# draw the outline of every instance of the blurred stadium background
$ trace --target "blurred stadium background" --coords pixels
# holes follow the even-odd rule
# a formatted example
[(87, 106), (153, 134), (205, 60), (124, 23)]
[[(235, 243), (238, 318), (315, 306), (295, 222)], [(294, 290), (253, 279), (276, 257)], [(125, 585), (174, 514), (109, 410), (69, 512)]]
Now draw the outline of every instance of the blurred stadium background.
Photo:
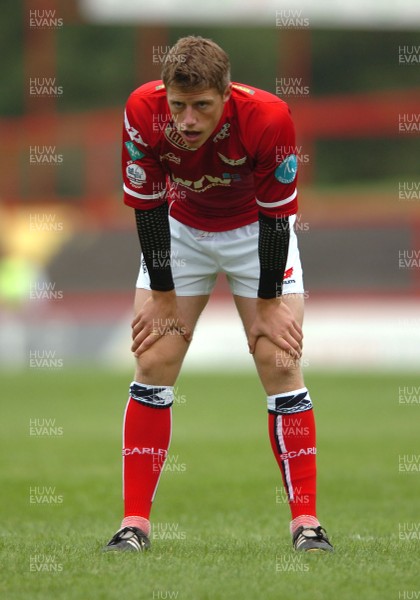
[[(419, 38), (420, 6), (414, 1), (368, 3), (359, 1), (341, 5), (326, 1), (226, 0), (203, 4), (189, 0), (144, 2), (108, 0), (28, 0), (11, 4), (1, 18), (2, 80), (0, 99), (1, 178), (0, 183), (0, 360), (7, 369), (46, 365), (50, 367), (84, 365), (131, 368), (129, 348), (131, 309), (139, 256), (132, 211), (122, 204), (119, 154), (123, 107), (129, 92), (146, 81), (158, 78), (165, 51), (178, 37), (193, 33), (213, 38), (231, 55), (233, 79), (277, 93), (290, 104), (295, 121), (300, 158), (300, 207), (298, 225), (307, 294), (305, 366), (310, 369), (415, 369), (420, 363), (420, 182), (419, 161), (420, 73)], [(243, 334), (235, 316), (225, 281), (221, 277), (213, 298), (199, 325), (185, 368), (252, 368)]]

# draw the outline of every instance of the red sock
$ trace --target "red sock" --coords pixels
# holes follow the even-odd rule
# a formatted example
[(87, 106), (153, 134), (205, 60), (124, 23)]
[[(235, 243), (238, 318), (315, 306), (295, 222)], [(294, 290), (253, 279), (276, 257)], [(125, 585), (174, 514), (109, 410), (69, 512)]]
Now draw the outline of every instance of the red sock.
[(133, 382), (130, 388), (130, 397), (126, 408), (124, 420), (123, 451), (123, 481), (124, 517), (137, 516), (149, 519), (151, 509), (161, 473), (166, 459), (171, 437), (171, 407), (173, 400), (173, 387), (162, 387), (141, 384)]
[(273, 452), (281, 471), (284, 486), (288, 495), (289, 503), (293, 519), (302, 515), (316, 516), (316, 440), (315, 423), (311, 400), (306, 388), (268, 397), (269, 418), (268, 419), (270, 440)]

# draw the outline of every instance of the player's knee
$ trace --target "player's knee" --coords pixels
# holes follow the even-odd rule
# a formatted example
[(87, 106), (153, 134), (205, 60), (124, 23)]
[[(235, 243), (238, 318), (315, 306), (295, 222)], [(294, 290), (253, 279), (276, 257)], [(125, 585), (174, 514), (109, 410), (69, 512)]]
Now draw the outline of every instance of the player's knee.
[(271, 343), (259, 344), (258, 350), (256, 354), (256, 359), (259, 367), (263, 369), (264, 371), (274, 373), (283, 379), (295, 375), (296, 371), (300, 370), (300, 361), (295, 359), (283, 350), (275, 346)]
[(275, 353), (275, 364), (274, 366), (275, 370), (279, 372), (279, 374), (284, 376), (294, 374), (301, 369), (300, 360), (294, 358), (288, 353), (278, 348)]
[(142, 373), (143, 378), (147, 378), (147, 380), (154, 379), (154, 376), (158, 374), (162, 367), (166, 362), (162, 354), (159, 355), (153, 348), (149, 348), (149, 349), (141, 354), (137, 359), (137, 370)]

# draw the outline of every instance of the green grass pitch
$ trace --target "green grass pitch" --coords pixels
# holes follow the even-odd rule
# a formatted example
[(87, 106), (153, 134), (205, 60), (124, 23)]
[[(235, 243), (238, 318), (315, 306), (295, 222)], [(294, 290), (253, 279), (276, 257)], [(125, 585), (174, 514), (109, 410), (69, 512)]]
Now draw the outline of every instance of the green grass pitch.
[[(418, 377), (406, 374), (332, 375), (308, 372), (306, 380), (315, 404), (318, 429), (319, 516), (337, 549), (333, 555), (298, 555), (292, 552), (288, 530), (289, 514), (277, 468), (268, 442), (265, 397), (255, 374), (185, 374), (177, 385), (173, 436), (169, 462), (161, 482), (153, 512), (152, 551), (146, 554), (102, 554), (101, 549), (119, 525), (121, 514), (121, 422), (131, 375), (96, 371), (72, 371), (62, 368), (1, 375), (1, 469), (2, 525), (0, 597), (9, 600), (111, 600), (116, 598), (198, 600), (260, 599), (309, 600), (393, 600), (420, 597), (419, 559), (420, 515), (419, 511), (420, 471), (400, 472), (400, 461), (420, 455), (419, 428), (420, 403), (400, 403), (401, 389), (419, 386)], [(46, 495), (48, 502), (38, 500)]]

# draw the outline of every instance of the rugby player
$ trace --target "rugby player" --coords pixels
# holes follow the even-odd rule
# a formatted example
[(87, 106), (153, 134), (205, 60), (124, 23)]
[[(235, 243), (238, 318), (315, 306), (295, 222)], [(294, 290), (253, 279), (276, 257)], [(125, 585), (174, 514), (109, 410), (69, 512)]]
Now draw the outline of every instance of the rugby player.
[(122, 166), (125, 204), (134, 209), (142, 255), (135, 299), (135, 315), (132, 325), (132, 349), (137, 361), (124, 418), (123, 460), (124, 516), (119, 530), (104, 549), (108, 551), (144, 551), (150, 547), (150, 512), (171, 439), (171, 408), (174, 398), (174, 386), (198, 319), (208, 301), (218, 273), (225, 273), (267, 398), (269, 434), (272, 450), (279, 466), (291, 512), (290, 528), (294, 549), (304, 551), (332, 551), (332, 546), (316, 515), (316, 441), (312, 401), (303, 379), (301, 367), (304, 291), (301, 266), (294, 226), (297, 209), (297, 163), (294, 127), (287, 104), (274, 95), (248, 85), (231, 82), (229, 57), (215, 42), (200, 37), (190, 36), (180, 39), (168, 52), (162, 70), (162, 80), (149, 82), (135, 90), (128, 99), (124, 117)]

